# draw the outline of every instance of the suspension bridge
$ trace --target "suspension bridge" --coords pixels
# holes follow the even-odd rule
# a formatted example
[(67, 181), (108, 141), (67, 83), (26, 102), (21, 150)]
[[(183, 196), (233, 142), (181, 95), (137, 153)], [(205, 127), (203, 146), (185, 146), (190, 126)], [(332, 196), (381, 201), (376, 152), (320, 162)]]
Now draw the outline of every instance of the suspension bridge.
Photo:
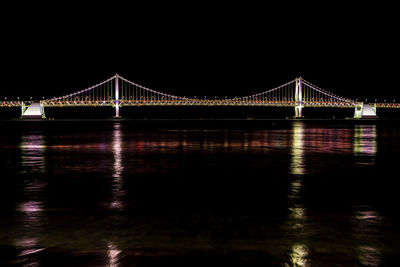
[(376, 107), (393, 108), (400, 108), (399, 103), (376, 103), (370, 104), (357, 101), (336, 95), (312, 84), (302, 78), (297, 78), (277, 87), (248, 96), (221, 99), (195, 98), (191, 98), (173, 95), (155, 90), (138, 84), (116, 74), (112, 77), (104, 81), (82, 90), (76, 91), (67, 95), (36, 101), (5, 100), (0, 103), (0, 107), (21, 107), (21, 118), (45, 118), (45, 107), (80, 107), (84, 106), (89, 107), (110, 106), (115, 109), (115, 118), (120, 118), (120, 108), (132, 106), (261, 106), (294, 107), (294, 118), (303, 118), (303, 108), (312, 107), (354, 108), (354, 118), (367, 118), (376, 117)]

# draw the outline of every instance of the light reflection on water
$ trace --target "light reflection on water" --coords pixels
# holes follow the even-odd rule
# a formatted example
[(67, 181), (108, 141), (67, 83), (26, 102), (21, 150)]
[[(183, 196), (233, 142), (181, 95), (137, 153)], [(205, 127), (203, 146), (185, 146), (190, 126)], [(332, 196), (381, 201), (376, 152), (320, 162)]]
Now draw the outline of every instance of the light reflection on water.
[(293, 142), (291, 148), (291, 159), (289, 169), (290, 173), (293, 175), (288, 194), (289, 206), (288, 204), (289, 213), (288, 220), (289, 228), (293, 235), (295, 240), (291, 247), (289, 255), (291, 266), (308, 266), (308, 247), (304, 244), (306, 236), (305, 237), (306, 218), (305, 214), (306, 210), (304, 206), (301, 202), (301, 195), (303, 179), (302, 175), (305, 174), (305, 164), (304, 137), (304, 124), (301, 122), (297, 122), (293, 124)]
[[(355, 164), (366, 167), (374, 165), (377, 151), (377, 134), (376, 125), (354, 125), (353, 138), (350, 137), (348, 129), (334, 129), (306, 128), (302, 122), (295, 122), (293, 125), (291, 151), (291, 158), (289, 168), (289, 172), (293, 175), (288, 193), (289, 206), (288, 227), (293, 232), (294, 240), (289, 255), (291, 266), (307, 266), (310, 264), (309, 259), (309, 248), (306, 244), (307, 235), (313, 232), (308, 225), (307, 211), (302, 201), (301, 196), (303, 185), (303, 175), (311, 173), (316, 173), (324, 168), (324, 163), (313, 167), (313, 162), (306, 164), (308, 154), (317, 153), (339, 153), (343, 155), (346, 153), (352, 153), (356, 156), (355, 160)], [(379, 228), (379, 215), (373, 210), (367, 211), (358, 211), (354, 217), (356, 224), (354, 231), (355, 237), (361, 243), (357, 247), (359, 262), (365, 266), (380, 266), (380, 251), (373, 245), (378, 241), (374, 238), (376, 229)], [(353, 150), (349, 150), (352, 146)]]
[(120, 255), (122, 251), (118, 249), (116, 245), (112, 242), (109, 242), (107, 248), (108, 263), (107, 264), (108, 267), (119, 267)]
[(379, 229), (383, 218), (376, 210), (372, 210), (368, 207), (361, 207), (359, 211), (355, 211), (354, 216), (354, 237), (359, 243), (357, 250), (358, 254), (358, 258), (360, 262), (363, 266), (381, 266), (381, 254), (378, 247), (380, 234), (379, 233)]
[(292, 250), (290, 254), (291, 264), (290, 266), (309, 266), (309, 263), (307, 259), (308, 253), (308, 247), (302, 244), (295, 244), (292, 246)]
[(18, 239), (15, 243), (16, 246), (19, 250), (20, 251), (18, 255), (18, 263), (22, 264), (21, 265), (21, 266), (32, 267), (41, 266), (40, 260), (38, 254), (39, 253), (45, 249), (43, 248), (38, 247), (38, 243), (37, 238), (20, 238), (22, 239)]
[[(98, 132), (87, 134), (85, 142), (75, 142), (81, 135), (49, 141), (48, 133), (38, 131), (24, 132), (20, 143), (15, 145), (20, 154), (20, 174), (24, 175), (20, 186), (21, 196), (15, 203), (15, 209), (18, 213), (18, 235), (13, 240), (22, 264), (26, 266), (40, 266), (41, 262), (38, 256), (45, 248), (42, 238), (42, 233), (48, 226), (44, 223), (53, 215), (46, 210), (48, 198), (44, 195), (49, 183), (57, 184), (58, 175), (63, 175), (76, 171), (81, 173), (73, 178), (77, 180), (84, 179), (88, 175), (98, 174), (100, 179), (89, 180), (92, 183), (97, 182), (107, 186), (104, 195), (97, 196), (100, 202), (87, 205), (87, 209), (100, 206), (112, 214), (117, 213), (121, 218), (107, 218), (102, 221), (107, 229), (101, 239), (107, 266), (118, 266), (126, 249), (130, 249), (129, 239), (135, 244), (150, 244), (159, 245), (156, 234), (152, 236), (153, 240), (147, 242), (136, 238), (146, 236), (146, 232), (138, 234), (130, 228), (138, 227), (150, 232), (163, 233), (160, 243), (173, 245), (173, 241), (180, 238), (168, 229), (173, 223), (163, 225), (162, 219), (157, 219), (157, 211), (148, 211), (154, 218), (132, 223), (132, 219), (125, 212), (135, 212), (128, 200), (137, 198), (132, 192), (140, 192), (141, 188), (132, 188), (132, 184), (145, 187), (140, 183), (131, 182), (143, 175), (160, 175), (165, 172), (173, 176), (186, 167), (191, 172), (185, 173), (185, 180), (190, 181), (199, 170), (195, 167), (209, 168), (223, 175), (218, 169), (235, 167), (239, 171), (242, 163), (247, 171), (261, 168), (265, 175), (264, 179), (285, 179), (285, 191), (281, 192), (287, 200), (284, 207), (285, 217), (279, 224), (283, 224), (285, 240), (265, 240), (265, 245), (269, 242), (285, 242), (284, 262), (289, 266), (306, 266), (311, 265), (316, 248), (313, 244), (314, 227), (318, 228), (323, 222), (316, 222), (312, 208), (314, 200), (304, 201), (308, 186), (315, 179), (324, 180), (324, 176), (319, 174), (342, 164), (354, 164), (356, 168), (365, 169), (375, 165), (378, 152), (377, 130), (375, 125), (357, 125), (349, 127), (331, 127), (311, 126), (301, 122), (294, 122), (289, 128), (249, 131), (175, 131), (148, 132), (139, 130), (127, 131), (122, 123), (116, 123), (99, 137)], [(379, 266), (382, 262), (382, 248), (375, 244), (379, 242), (377, 236), (383, 216), (372, 207), (357, 210), (349, 216), (354, 227), (351, 229), (352, 245), (356, 250), (356, 261), (365, 266)], [(171, 220), (183, 225), (181, 235), (191, 231), (200, 231), (199, 236), (213, 234), (203, 233), (198, 229), (207, 228), (208, 221), (198, 215), (199, 220), (188, 226), (178, 220), (188, 220), (182, 214)], [(88, 232), (94, 234), (97, 224), (89, 218), (87, 229), (82, 231), (82, 237)], [(230, 238), (229, 231), (243, 226), (234, 225), (236, 218), (229, 218), (231, 228), (224, 229), (224, 234)], [(196, 244), (198, 237), (185, 237), (188, 243)], [(184, 184), (195, 187), (204, 182), (202, 180)], [(246, 180), (232, 172), (233, 177), (241, 180), (247, 187)], [(259, 224), (254, 231), (270, 227)], [(277, 166), (283, 168), (284, 172), (271, 170)], [(74, 195), (76, 188), (69, 187), (70, 194)], [(234, 244), (237, 235), (233, 233), (231, 237)], [(118, 233), (122, 229), (118, 238), (109, 233)], [(182, 196), (182, 202), (191, 201)], [(90, 184), (95, 188), (102, 188), (96, 184)], [(206, 200), (208, 187), (204, 187)], [(161, 226), (162, 230), (156, 229), (153, 225)], [(42, 179), (52, 175), (54, 179)], [(267, 229), (272, 232), (279, 231), (275, 229)], [(206, 163), (194, 162), (199, 159)], [(275, 206), (272, 202), (264, 205)], [(59, 210), (63, 211), (63, 206), (58, 206)], [(79, 196), (82, 201), (88, 200)], [(64, 182), (69, 180), (63, 176)], [(322, 233), (329, 235), (329, 231)], [(87, 192), (89, 199), (91, 193)]]
[(304, 127), (303, 123), (299, 122), (293, 124), (293, 141), (292, 145), (291, 154), (290, 172), (295, 175), (300, 175), (304, 174), (305, 170), (304, 149)]
[(46, 148), (45, 139), (43, 133), (33, 132), (28, 132), (22, 136), (22, 140), (20, 144), (22, 173), (31, 175), (29, 177), (25, 178), (22, 185), (23, 197), (22, 201), (17, 206), (17, 211), (22, 213), (21, 227), (23, 230), (20, 235), (16, 237), (15, 244), (20, 251), (18, 255), (22, 266), (40, 266), (40, 261), (37, 255), (40, 252), (45, 249), (39, 246), (38, 241), (42, 225), (44, 204), (42, 197), (43, 191), (47, 184), (34, 176), (39, 175), (43, 175), (46, 171), (46, 155), (45, 157)]
[(15, 237), (15, 245), (19, 252), (18, 254), (19, 260), (22, 264), (22, 266), (40, 266), (40, 261), (37, 253), (38, 253), (45, 249), (39, 245), (39, 238), (43, 222), (43, 202), (29, 200), (21, 203), (17, 209), (19, 211), (22, 213), (21, 230), (19, 235)]
[(41, 211), (43, 210), (43, 203), (39, 201), (32, 200), (30, 201), (24, 202), (19, 206), (18, 210), (27, 214), (40, 212)]
[(44, 137), (42, 133), (34, 132), (29, 132), (22, 136), (20, 146), (21, 152), (21, 172), (24, 173), (38, 172), (43, 173), (46, 171), (46, 162), (45, 155), (46, 147)]
[(375, 156), (377, 152), (377, 140), (376, 142), (377, 134), (376, 125), (355, 125), (354, 134), (354, 143), (353, 147), (354, 153), (358, 159), (356, 164), (363, 165), (375, 165)]
[(124, 181), (122, 175), (124, 167), (122, 160), (122, 139), (121, 124), (114, 124), (112, 144), (112, 150), (114, 163), (113, 164), (113, 170), (112, 179), (111, 192), (112, 196), (111, 199), (110, 208), (119, 210), (123, 209), (123, 204), (122, 199), (125, 194), (123, 187), (124, 185)]

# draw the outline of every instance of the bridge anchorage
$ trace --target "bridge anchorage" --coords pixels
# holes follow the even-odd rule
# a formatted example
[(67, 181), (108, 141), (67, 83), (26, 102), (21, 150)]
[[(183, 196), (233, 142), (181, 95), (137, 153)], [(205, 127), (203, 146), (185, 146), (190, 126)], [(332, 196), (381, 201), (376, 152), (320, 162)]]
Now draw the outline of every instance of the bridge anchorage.
[(376, 103), (372, 104), (360, 102), (333, 94), (312, 84), (300, 77), (286, 83), (280, 86), (248, 96), (220, 99), (206, 99), (191, 98), (173, 95), (151, 89), (126, 79), (117, 74), (112, 77), (91, 87), (62, 96), (56, 97), (35, 102), (33, 101), (3, 101), (0, 106), (3, 107), (21, 107), (21, 117), (25, 119), (45, 119), (45, 113), (44, 111), (46, 107), (87, 107), (110, 106), (115, 109), (115, 114), (114, 118), (120, 118), (120, 108), (132, 106), (259, 106), (294, 107), (295, 113), (294, 118), (303, 118), (303, 108), (315, 107), (354, 108), (354, 119), (368, 118), (376, 118), (376, 107), (395, 108), (400, 108), (399, 104), (390, 104)]

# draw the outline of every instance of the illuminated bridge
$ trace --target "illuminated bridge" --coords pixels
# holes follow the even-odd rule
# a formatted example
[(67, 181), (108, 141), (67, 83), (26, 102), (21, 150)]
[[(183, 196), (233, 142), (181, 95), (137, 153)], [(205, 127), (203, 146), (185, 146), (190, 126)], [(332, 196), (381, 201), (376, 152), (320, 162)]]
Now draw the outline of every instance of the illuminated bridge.
[(122, 77), (116, 74), (116, 75), (91, 87), (62, 96), (36, 101), (5, 100), (1, 103), (0, 107), (21, 107), (21, 118), (45, 118), (44, 107), (65, 107), (70, 106), (74, 107), (87, 106), (93, 107), (106, 106), (112, 106), (115, 110), (115, 117), (120, 118), (120, 107), (137, 106), (262, 106), (293, 107), (295, 111), (295, 118), (302, 118), (302, 109), (306, 107), (314, 107), (355, 108), (354, 118), (376, 117), (376, 107), (400, 108), (400, 105), (396, 103), (377, 103), (369, 104), (342, 97), (320, 88), (301, 78), (297, 78), (277, 87), (248, 96), (221, 99), (193, 98), (178, 96), (154, 90), (138, 84)]

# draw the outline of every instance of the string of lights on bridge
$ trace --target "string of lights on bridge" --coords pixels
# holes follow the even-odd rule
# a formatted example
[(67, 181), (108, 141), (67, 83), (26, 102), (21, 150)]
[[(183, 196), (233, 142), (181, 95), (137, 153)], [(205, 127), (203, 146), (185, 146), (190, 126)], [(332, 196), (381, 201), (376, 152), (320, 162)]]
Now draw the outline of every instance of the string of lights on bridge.
[[(279, 86), (271, 89), (247, 96), (228, 98), (201, 98), (172, 95), (143, 86), (118, 75), (116, 75), (87, 88), (66, 95), (40, 100), (41, 104), (45, 107), (58, 106), (117, 106), (166, 105), (218, 106), (296, 106), (300, 104), (303, 107), (354, 107), (359, 105), (360, 101), (339, 96), (321, 88), (301, 78), (297, 78)], [(15, 100), (8, 100), (6, 98), (1, 102), (1, 106), (21, 106), (23, 101), (18, 98)], [(386, 101), (378, 103), (376, 98), (374, 104), (378, 107), (400, 107), (394, 99), (392, 103)], [(28, 100), (24, 100), (25, 104), (33, 102), (32, 97)]]

